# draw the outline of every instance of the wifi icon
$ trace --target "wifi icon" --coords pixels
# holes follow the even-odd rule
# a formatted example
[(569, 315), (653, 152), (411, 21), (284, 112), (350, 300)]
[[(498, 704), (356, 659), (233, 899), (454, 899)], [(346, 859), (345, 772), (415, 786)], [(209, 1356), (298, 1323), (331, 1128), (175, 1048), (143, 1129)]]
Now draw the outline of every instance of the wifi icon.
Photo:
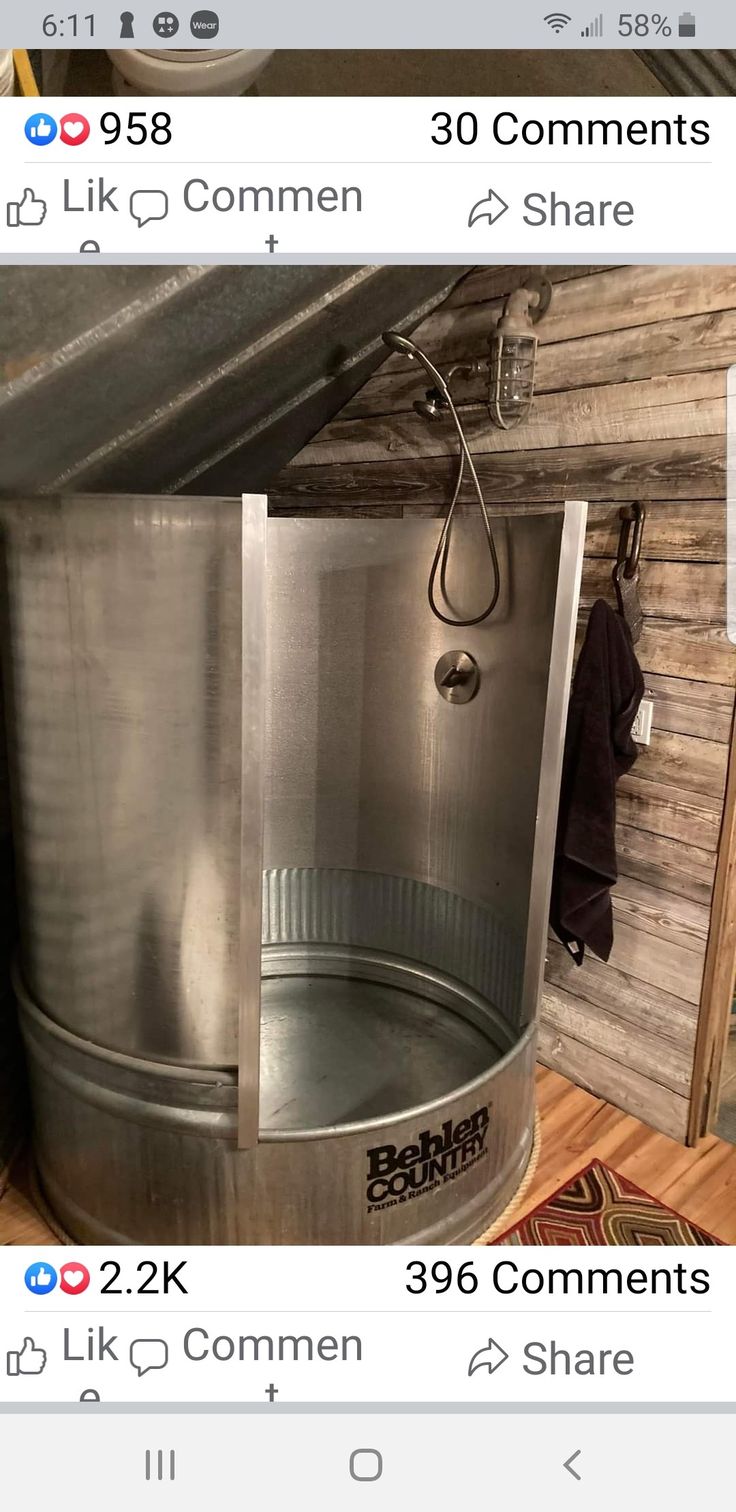
[(571, 22), (571, 17), (564, 13), (557, 12), (548, 14), (544, 18), (546, 23), (555, 33), (559, 33)]

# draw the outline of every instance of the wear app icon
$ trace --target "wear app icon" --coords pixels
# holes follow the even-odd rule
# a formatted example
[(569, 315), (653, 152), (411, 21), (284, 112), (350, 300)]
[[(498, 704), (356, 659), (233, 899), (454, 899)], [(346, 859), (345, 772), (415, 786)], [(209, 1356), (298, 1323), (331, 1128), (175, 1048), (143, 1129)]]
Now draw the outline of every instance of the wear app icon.
[(27, 1268), (25, 1274), (25, 1283), (28, 1290), (38, 1295), (45, 1295), (52, 1291), (57, 1285), (57, 1273), (53, 1267), (45, 1262), (36, 1262)]

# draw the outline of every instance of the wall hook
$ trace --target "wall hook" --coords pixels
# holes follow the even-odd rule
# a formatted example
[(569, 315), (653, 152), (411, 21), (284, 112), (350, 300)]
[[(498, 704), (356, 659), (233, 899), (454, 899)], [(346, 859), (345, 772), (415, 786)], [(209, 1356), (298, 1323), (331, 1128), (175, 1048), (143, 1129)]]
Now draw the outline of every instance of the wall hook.
[(646, 512), (645, 506), (638, 500), (622, 508), (619, 513), (621, 524), (616, 562), (612, 575), (619, 611), (628, 625), (633, 643), (639, 640), (643, 626), (643, 615), (638, 591), (641, 551)]

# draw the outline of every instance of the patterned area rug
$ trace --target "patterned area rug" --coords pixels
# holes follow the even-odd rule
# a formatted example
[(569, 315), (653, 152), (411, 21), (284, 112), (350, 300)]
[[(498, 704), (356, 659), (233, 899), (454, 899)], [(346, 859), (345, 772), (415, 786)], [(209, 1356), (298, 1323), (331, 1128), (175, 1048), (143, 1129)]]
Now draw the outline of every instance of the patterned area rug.
[(630, 1181), (595, 1160), (558, 1191), (494, 1242), (501, 1245), (591, 1246), (596, 1245), (624, 1246), (717, 1245), (722, 1242), (641, 1190)]

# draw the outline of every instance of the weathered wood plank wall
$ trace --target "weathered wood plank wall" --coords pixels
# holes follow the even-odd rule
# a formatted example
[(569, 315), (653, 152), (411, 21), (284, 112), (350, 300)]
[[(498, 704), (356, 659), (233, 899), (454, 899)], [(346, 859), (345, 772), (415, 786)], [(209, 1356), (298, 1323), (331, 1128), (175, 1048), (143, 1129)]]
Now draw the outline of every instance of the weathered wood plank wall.
[[(487, 498), (508, 504), (574, 497), (591, 500), (580, 624), (596, 595), (610, 596), (620, 503), (639, 497), (649, 504), (640, 587), (646, 625), (637, 651), (655, 702), (653, 742), (620, 786), (618, 835), (621, 878), (615, 894), (616, 945), (607, 966), (590, 959), (581, 970), (551, 941), (540, 1043), (543, 1061), (679, 1139), (686, 1135), (695, 1043), (733, 713), (736, 655), (725, 636), (725, 368), (736, 359), (736, 276), (730, 267), (570, 268), (553, 269), (554, 298), (540, 331), (536, 402), (529, 422), (511, 433), (492, 427), (482, 406), (482, 382), (476, 379), (456, 387)], [(428, 425), (411, 407), (426, 386), (422, 372), (399, 355), (392, 355), (349, 404), (282, 473), (270, 495), (276, 510), (442, 511), (448, 499), (454, 449), (449, 427)], [(473, 271), (414, 334), (438, 365), (486, 355), (488, 334), (509, 290), (523, 281), (523, 269), (491, 268)]]

